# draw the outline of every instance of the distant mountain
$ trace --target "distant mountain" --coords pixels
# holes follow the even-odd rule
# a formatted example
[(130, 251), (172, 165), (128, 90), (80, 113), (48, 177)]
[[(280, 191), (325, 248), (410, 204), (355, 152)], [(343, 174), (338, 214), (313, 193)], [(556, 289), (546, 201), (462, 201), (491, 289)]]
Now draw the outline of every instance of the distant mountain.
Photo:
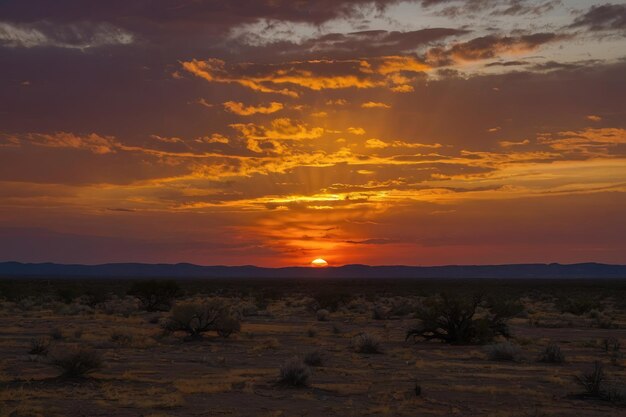
[(500, 265), (460, 265), (423, 267), (419, 266), (384, 266), (348, 265), (337, 267), (319, 268), (301, 267), (267, 268), (252, 266), (203, 266), (185, 263), (173, 264), (116, 263), (96, 265), (73, 265), (49, 263), (31, 263), (5, 262), (0, 264), (0, 277), (104, 277), (205, 278), (311, 278), (315, 277), (338, 278), (626, 278), (626, 265), (612, 265), (592, 263), (568, 264), (522, 264)]

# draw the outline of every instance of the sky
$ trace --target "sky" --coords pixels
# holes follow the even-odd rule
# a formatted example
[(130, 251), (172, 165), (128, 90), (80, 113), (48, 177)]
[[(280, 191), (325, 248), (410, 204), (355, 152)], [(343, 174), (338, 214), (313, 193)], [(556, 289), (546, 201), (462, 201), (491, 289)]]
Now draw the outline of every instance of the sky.
[(0, 5), (0, 261), (83, 263), (130, 262), (281, 266), (306, 265), (319, 256), (333, 265), (361, 263), (410, 265), (601, 262), (626, 264), (626, 3), (607, 0), (227, 0), (1, 0)]

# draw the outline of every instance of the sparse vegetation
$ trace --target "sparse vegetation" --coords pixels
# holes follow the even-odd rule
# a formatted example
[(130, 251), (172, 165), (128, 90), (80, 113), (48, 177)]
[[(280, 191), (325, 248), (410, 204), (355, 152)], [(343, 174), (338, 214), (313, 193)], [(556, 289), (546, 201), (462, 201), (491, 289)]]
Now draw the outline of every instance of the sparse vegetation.
[(51, 364), (60, 369), (62, 372), (61, 376), (69, 378), (79, 378), (84, 377), (91, 373), (101, 369), (103, 365), (102, 356), (95, 350), (88, 348), (76, 348), (56, 354), (51, 361)]
[(228, 338), (232, 333), (238, 333), (241, 329), (241, 324), (239, 318), (231, 311), (225, 308), (219, 315), (215, 323), (215, 328), (219, 336), (224, 338)]
[(605, 380), (605, 375), (603, 365), (598, 361), (596, 361), (592, 370), (581, 375), (577, 377), (577, 381), (584, 389), (584, 395), (596, 398), (602, 397)]
[(280, 367), (280, 370), (278, 383), (285, 386), (298, 387), (304, 387), (308, 386), (311, 373), (310, 368), (301, 360), (297, 358), (294, 358), (289, 360)]

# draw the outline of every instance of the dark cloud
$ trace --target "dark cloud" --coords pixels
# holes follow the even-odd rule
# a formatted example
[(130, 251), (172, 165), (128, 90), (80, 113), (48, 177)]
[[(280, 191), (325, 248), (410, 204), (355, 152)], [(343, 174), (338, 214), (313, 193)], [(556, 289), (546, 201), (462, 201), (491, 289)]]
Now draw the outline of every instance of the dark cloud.
[(489, 35), (472, 39), (466, 42), (457, 43), (448, 48), (440, 47), (431, 49), (428, 53), (428, 61), (438, 66), (448, 65), (456, 61), (473, 61), (484, 60), (494, 58), (502, 54), (506, 54), (526, 52), (532, 51), (547, 43), (558, 41), (566, 38), (567, 36), (554, 33), (536, 33), (532, 34), (519, 36), (507, 36)]
[(571, 27), (585, 27), (592, 31), (621, 30), (626, 29), (626, 4), (608, 4), (598, 6), (593, 6), (586, 12), (575, 20)]

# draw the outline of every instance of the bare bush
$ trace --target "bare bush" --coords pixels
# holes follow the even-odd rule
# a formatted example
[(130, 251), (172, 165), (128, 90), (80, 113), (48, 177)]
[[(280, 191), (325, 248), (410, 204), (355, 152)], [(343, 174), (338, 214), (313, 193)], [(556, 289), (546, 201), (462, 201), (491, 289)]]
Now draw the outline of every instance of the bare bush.
[(280, 371), (278, 383), (282, 385), (294, 387), (303, 387), (308, 386), (311, 373), (310, 369), (304, 362), (297, 358), (294, 358), (289, 360), (280, 367)]
[(164, 326), (165, 331), (174, 332), (180, 331), (186, 332), (190, 338), (195, 339), (201, 338), (202, 333), (215, 329), (215, 325), (218, 319), (223, 312), (225, 305), (212, 299), (210, 302), (200, 303), (191, 303), (179, 304), (173, 307), (169, 317)]
[(351, 342), (351, 346), (354, 351), (358, 353), (371, 354), (378, 354), (382, 353), (381, 345), (380, 341), (376, 336), (366, 333), (360, 333), (353, 338)]
[(219, 336), (224, 338), (228, 338), (232, 333), (238, 333), (241, 329), (241, 324), (239, 318), (231, 311), (223, 311), (218, 318), (215, 323), (215, 328)]

